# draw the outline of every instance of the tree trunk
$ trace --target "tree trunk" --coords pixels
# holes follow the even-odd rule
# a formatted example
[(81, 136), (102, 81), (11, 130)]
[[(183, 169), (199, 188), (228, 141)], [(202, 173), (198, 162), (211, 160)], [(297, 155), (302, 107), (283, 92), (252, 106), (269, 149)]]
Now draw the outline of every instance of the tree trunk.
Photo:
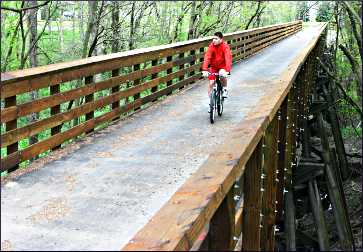
[(118, 52), (119, 48), (120, 30), (118, 26), (119, 20), (119, 4), (117, 1), (113, 1), (115, 2), (112, 2), (112, 25), (111, 23), (112, 31), (112, 38), (113, 36), (112, 45), (112, 53)]
[(188, 39), (188, 40), (196, 38), (195, 37), (195, 31), (196, 27), (195, 27), (197, 15), (196, 14), (196, 2), (194, 1), (193, 0), (191, 8), (191, 12), (189, 24)]
[(79, 19), (80, 21), (78, 22), (79, 24), (80, 38), (82, 42), (84, 38), (84, 28), (83, 26), (84, 22), (83, 7), (83, 1), (81, 1), (79, 2), (80, 6), (79, 15)]
[(130, 25), (129, 42), (129, 50), (135, 49), (134, 48), (134, 31), (135, 15), (135, 8), (136, 2), (133, 2), (132, 4), (130, 18)]
[(60, 45), (60, 52), (63, 53), (64, 51), (64, 40), (63, 23), (63, 13), (64, 11), (63, 6), (60, 6), (60, 11), (59, 24), (58, 22), (59, 28)]
[[(29, 38), (29, 42), (30, 52), (29, 56), (30, 62), (30, 67), (36, 67), (38, 62), (37, 61), (37, 45), (33, 46), (37, 38), (37, 10), (39, 10), (35, 8), (29, 10), (28, 20), (29, 30), (30, 28)], [(28, 120), (29, 124), (34, 122), (38, 120), (38, 113), (31, 113), (28, 118)], [(34, 134), (34, 136), (29, 137), (29, 145), (35, 144), (38, 140), (38, 136)], [(38, 97), (38, 92), (39, 91), (35, 90), (31, 92), (31, 99), (32, 101), (37, 99)], [(34, 6), (38, 5), (36, 0), (32, 0), (30, 1), (29, 2), (29, 6)]]
[(88, 1), (88, 17), (87, 28), (86, 32), (84, 36), (82, 54), (82, 58), (86, 58), (88, 54), (89, 42), (93, 28), (95, 23), (95, 19), (98, 2), (96, 1)]

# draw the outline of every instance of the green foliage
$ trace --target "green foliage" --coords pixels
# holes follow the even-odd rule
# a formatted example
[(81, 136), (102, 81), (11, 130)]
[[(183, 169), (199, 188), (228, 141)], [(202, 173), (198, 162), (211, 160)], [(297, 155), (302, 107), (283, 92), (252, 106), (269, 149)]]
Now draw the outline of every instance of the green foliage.
[(333, 3), (328, 1), (324, 2), (320, 2), (319, 4), (319, 7), (317, 12), (316, 21), (319, 22), (328, 22), (331, 18), (333, 14)]
[(309, 9), (308, 2), (306, 1), (299, 1), (297, 4), (296, 15), (296, 19), (300, 20), (304, 20), (302, 21), (306, 22), (310, 21), (309, 14)]

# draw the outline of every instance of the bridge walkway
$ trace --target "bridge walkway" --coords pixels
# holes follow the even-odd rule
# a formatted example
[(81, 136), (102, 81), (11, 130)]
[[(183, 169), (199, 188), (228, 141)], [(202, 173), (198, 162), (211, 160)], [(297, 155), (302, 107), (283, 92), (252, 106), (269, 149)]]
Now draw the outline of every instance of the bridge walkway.
[(245, 115), (273, 90), (272, 81), (278, 79), (282, 73), (297, 56), (308, 44), (320, 29), (320, 25), (309, 27), (261, 51), (255, 55), (234, 65), (229, 80), (229, 97), (225, 103), (225, 109), (222, 117), (217, 117), (215, 124), (210, 125), (208, 114), (207, 80), (201, 80), (186, 88), (181, 92), (138, 112), (123, 120), (116, 121), (112, 125), (66, 147), (53, 153), (48, 157), (35, 162), (24, 172), (2, 185), (1, 210), (1, 240), (9, 242), (14, 250), (119, 250), (134, 236), (177, 190), (219, 146), (238, 123), (242, 121)]

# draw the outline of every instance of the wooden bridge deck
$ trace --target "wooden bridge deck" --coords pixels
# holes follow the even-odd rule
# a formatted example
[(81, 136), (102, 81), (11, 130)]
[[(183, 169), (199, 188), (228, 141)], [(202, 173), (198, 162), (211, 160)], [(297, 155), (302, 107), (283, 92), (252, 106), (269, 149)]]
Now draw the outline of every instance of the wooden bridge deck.
[(1, 242), (9, 244), (15, 250), (119, 250), (136, 234), (177, 190), (218, 147), (250, 110), (255, 107), (275, 89), (272, 84), (317, 34), (322, 25), (305, 28), (305, 29), (261, 51), (256, 55), (233, 66), (232, 74), (229, 78), (229, 97), (225, 104), (225, 111), (221, 118), (217, 118), (214, 125), (210, 125), (207, 111), (208, 101), (206, 93), (206, 80), (201, 80), (181, 92), (143, 110), (124, 120), (117, 121), (110, 126), (47, 157), (51, 161), (43, 163), (39, 160), (29, 168), (30, 171), (17, 176), (13, 175), (11, 180), (1, 186)]

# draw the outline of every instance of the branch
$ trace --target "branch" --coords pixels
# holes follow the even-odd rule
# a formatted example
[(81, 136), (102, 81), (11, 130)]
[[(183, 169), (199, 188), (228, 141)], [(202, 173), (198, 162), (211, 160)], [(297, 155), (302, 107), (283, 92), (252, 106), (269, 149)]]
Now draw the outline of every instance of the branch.
[(0, 9), (12, 11), (20, 14), (21, 12), (32, 9), (41, 7), (46, 5), (50, 2), (52, 1), (50, 0), (48, 0), (42, 4), (34, 6), (23, 8), (17, 9), (8, 7), (0, 6)]
[[(343, 2), (344, 6), (345, 5), (348, 15), (352, 28), (353, 33), (358, 45), (361, 57), (362, 57), (362, 45), (361, 34), (358, 32), (354, 16), (354, 11), (351, 7), (347, 2)], [(358, 17), (358, 23), (360, 20)], [(361, 26), (361, 22), (360, 21), (360, 26)]]
[(49, 7), (48, 14), (49, 12), (50, 14), (47, 19), (47, 20), (44, 25), (42, 30), (38, 35), (36, 39), (33, 43), (31, 47), (31, 49), (30, 47), (25, 55), (24, 54), (23, 62), (25, 65), (25, 62), (30, 54), (31, 51), (37, 43), (43, 34), (47, 25), (48, 25), (51, 17), (53, 16), (57, 9), (57, 5), (56, 4), (55, 8), (51, 14), (50, 12), (50, 10), (51, 4)]
[(253, 20), (257, 15), (260, 9), (261, 3), (261, 1), (258, 1), (258, 5), (256, 10), (254, 14), (250, 19), (246, 26), (245, 25), (245, 29), (246, 31), (249, 27), (249, 26)]
[(353, 15), (354, 15), (357, 20), (359, 23), (360, 27), (362, 26), (362, 22), (360, 17), (359, 16), (352, 7), (347, 1), (342, 1), (342, 2), (345, 6), (348, 12), (349, 12)]
[(339, 84), (337, 79), (336, 78), (329, 70), (327, 66), (323, 63), (319, 57), (316, 57), (316, 58), (322, 67), (325, 71), (333, 80), (333, 81), (338, 88), (342, 91), (344, 97), (355, 109), (361, 116), (362, 118), (362, 111), (361, 109), (352, 99), (346, 92), (343, 87)]
[(360, 87), (362, 86), (362, 78), (361, 69), (358, 63), (353, 57), (349, 51), (341, 44), (339, 44), (339, 48), (343, 51), (344, 54), (348, 59), (352, 68), (353, 72), (356, 76), (359, 83)]
[(313, 4), (307, 9), (302, 13), (302, 17), (304, 17), (307, 12), (309, 12), (310, 9), (317, 4), (318, 4), (318, 1), (317, 1)]

